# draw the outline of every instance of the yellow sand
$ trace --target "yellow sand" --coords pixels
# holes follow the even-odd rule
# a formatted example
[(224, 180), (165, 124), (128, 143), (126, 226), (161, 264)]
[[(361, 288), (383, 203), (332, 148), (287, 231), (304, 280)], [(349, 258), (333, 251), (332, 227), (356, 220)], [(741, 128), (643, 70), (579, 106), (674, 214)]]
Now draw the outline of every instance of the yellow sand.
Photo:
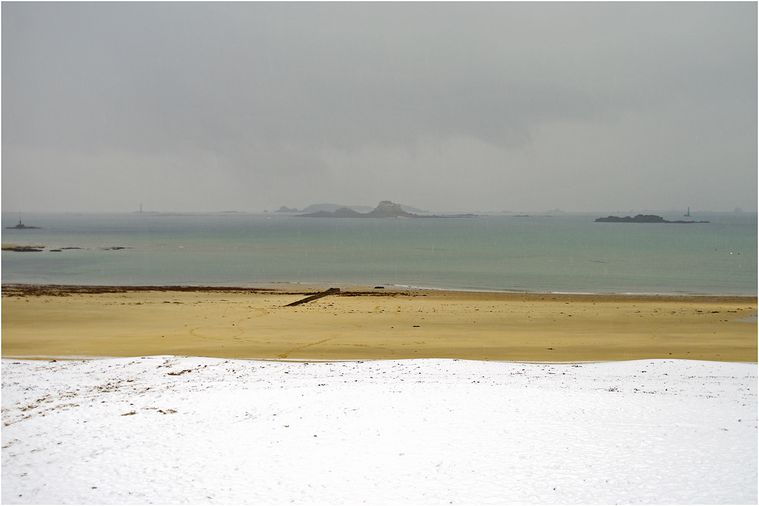
[(324, 360), (425, 358), (438, 357), (524, 361), (587, 361), (667, 358), (733, 361), (757, 361), (756, 298), (581, 296), (536, 295), (418, 291), (401, 294), (331, 296), (297, 307), (282, 307), (304, 295), (256, 294), (238, 292), (186, 292), (164, 291), (82, 294), (9, 296), (4, 292), (2, 300), (2, 357), (27, 357), (183, 355), (241, 358)]

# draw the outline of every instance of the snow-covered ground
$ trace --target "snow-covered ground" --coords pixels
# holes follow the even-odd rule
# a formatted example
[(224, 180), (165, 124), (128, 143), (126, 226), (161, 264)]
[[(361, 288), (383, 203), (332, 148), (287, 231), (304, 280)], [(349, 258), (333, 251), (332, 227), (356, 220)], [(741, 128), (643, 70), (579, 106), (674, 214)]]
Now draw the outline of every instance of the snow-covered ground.
[(536, 364), (435, 360), (322, 363), (291, 363), (172, 357), (47, 362), (2, 360), (2, 502), (7, 503), (363, 503), (386, 504), (409, 503), (757, 503), (757, 364), (660, 360), (588, 364)]

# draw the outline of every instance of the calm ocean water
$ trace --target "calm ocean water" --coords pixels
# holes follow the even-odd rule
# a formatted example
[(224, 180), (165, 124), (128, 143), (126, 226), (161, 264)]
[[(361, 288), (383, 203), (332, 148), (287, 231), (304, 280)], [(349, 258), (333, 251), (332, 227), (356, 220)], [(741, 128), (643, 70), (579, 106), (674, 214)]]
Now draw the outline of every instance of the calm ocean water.
[[(50, 248), (79, 247), (84, 249), (34, 253), (2, 252), (2, 283), (40, 283), (145, 285), (162, 284), (209, 284), (247, 286), (268, 282), (305, 282), (378, 285), (402, 285), (443, 288), (549, 292), (743, 294), (757, 294), (757, 214), (699, 214), (693, 218), (711, 220), (710, 224), (633, 224), (593, 223), (594, 215), (565, 215), (549, 217), (485, 216), (469, 219), (322, 219), (275, 215), (223, 214), (195, 215), (106, 214), (24, 214), (24, 223), (44, 227), (39, 230), (7, 230), (19, 220), (16, 214), (3, 213), (3, 244), (42, 244)], [(123, 250), (103, 250), (115, 246), (128, 247)], [(665, 218), (680, 219), (676, 214)]]

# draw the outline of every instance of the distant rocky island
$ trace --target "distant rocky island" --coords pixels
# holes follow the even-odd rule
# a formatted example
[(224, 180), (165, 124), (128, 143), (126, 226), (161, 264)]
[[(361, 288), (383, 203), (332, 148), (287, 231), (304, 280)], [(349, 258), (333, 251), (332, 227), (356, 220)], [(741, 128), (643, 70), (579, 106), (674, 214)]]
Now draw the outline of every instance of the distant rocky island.
[[(303, 209), (299, 209), (286, 206), (282, 206), (274, 212), (276, 213), (291, 214), (297, 213), (310, 214), (324, 211), (332, 213), (340, 209), (348, 209), (362, 214), (366, 214), (374, 210), (374, 206), (356, 205), (350, 205), (330, 203), (317, 203), (309, 205)], [(404, 212), (415, 214), (431, 214), (427, 211), (411, 206), (399, 204)]]
[(682, 224), (705, 223), (709, 223), (709, 221), (676, 220), (674, 221), (666, 220), (662, 217), (657, 215), (645, 215), (639, 214), (633, 217), (627, 216), (623, 217), (613, 216), (609, 216), (595, 219), (595, 222), (629, 223), (673, 223)]
[(297, 215), (303, 217), (332, 218), (396, 218), (400, 217), (409, 218), (468, 218), (477, 216), (472, 214), (436, 215), (423, 214), (418, 214), (406, 211), (402, 205), (387, 200), (381, 202), (372, 210), (366, 213), (359, 212), (348, 207), (341, 207), (332, 211), (322, 210), (311, 213)]

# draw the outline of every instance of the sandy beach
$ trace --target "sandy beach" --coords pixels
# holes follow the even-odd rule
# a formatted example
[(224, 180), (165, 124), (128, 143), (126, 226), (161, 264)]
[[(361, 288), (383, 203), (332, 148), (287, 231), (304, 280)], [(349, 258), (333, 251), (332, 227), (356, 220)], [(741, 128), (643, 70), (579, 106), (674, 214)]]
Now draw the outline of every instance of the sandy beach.
[(284, 306), (316, 291), (312, 286), (295, 290), (279, 288), (73, 287), (12, 285), (3, 287), (2, 357), (59, 357), (176, 355), (258, 359), (321, 360), (440, 358), (551, 362), (626, 360), (658, 358), (756, 362), (757, 358), (756, 298), (749, 297), (708, 297), (486, 293), (413, 290), (394, 291), (360, 287), (344, 288), (341, 293), (295, 307)]

